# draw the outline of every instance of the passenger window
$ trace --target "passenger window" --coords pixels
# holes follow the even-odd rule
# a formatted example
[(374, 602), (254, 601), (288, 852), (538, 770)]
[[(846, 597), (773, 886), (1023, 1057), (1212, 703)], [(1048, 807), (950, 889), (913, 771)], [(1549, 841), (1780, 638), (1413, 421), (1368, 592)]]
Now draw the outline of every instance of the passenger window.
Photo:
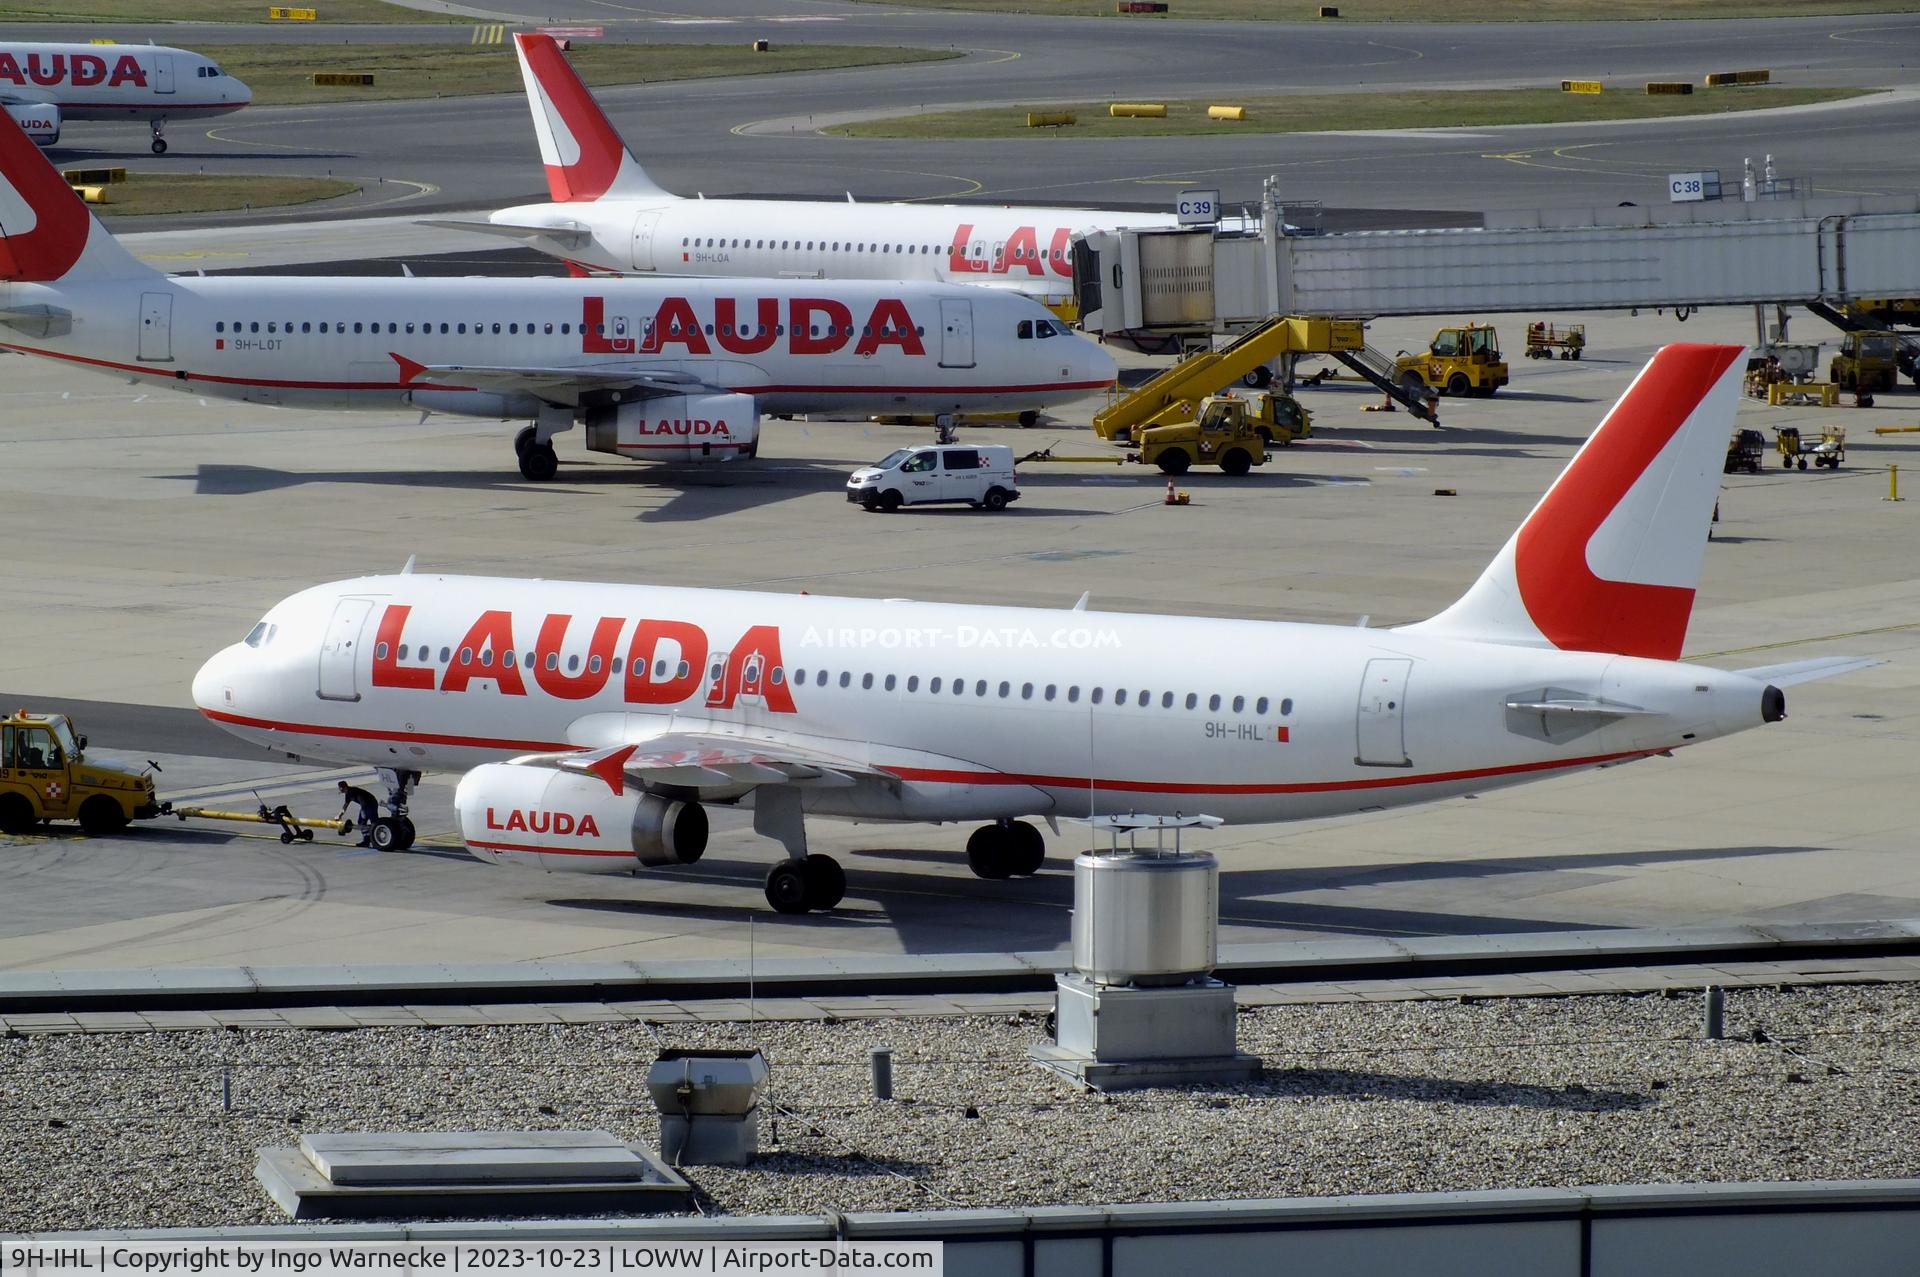
[(1232, 711), (1237, 714), (1243, 711), (1245, 704), (1245, 697), (1237, 695), (1232, 699)]
[(1255, 713), (1258, 715), (1266, 715), (1269, 703), (1268, 698), (1263, 696), (1257, 699), (1255, 706)]
[(683, 679), (689, 676), (691, 671), (689, 662), (682, 660), (678, 662), (676, 669), (676, 677)]
[(1056, 685), (1048, 684), (1044, 690), (1044, 699), (1050, 702), (1054, 700), (1056, 696)]
[(1174, 701), (1174, 694), (1170, 692), (1163, 693), (1161, 702), (1162, 708), (1172, 708)]
[(1070, 685), (1068, 689), (1067, 697), (1068, 703), (1077, 703), (1080, 695), (1080, 688), (1076, 685)]
[(218, 321), (215, 326), (216, 333), (224, 333), (225, 329), (225, 325), (224, 321)]
[(1218, 711), (1221, 707), (1222, 699), (1220, 695), (1216, 694), (1210, 696), (1208, 703), (1208, 707), (1210, 711)]
[(450, 648), (444, 646), (440, 649), (438, 659), (440, 664), (446, 664), (450, 663), (450, 656), (451, 652)]
[(840, 676), (839, 681), (839, 686), (843, 688), (849, 687), (851, 678), (851, 672), (843, 671)]
[(998, 694), (1000, 698), (1006, 698), (1009, 694), (1011, 686), (1009, 682), (1003, 681), (998, 684)]
[(1291, 698), (1284, 698), (1280, 704), (1280, 712), (1283, 716), (1291, 714), (1293, 709), (1293, 702)]
[(919, 677), (917, 675), (908, 677), (905, 689), (909, 692), (914, 692), (918, 690)]
[(1031, 700), (1033, 695), (1034, 685), (1030, 683), (1024, 683), (1021, 689), (1021, 696), (1023, 700)]
[(1193, 693), (1188, 693), (1185, 698), (1184, 707), (1188, 710), (1194, 710), (1197, 706), (1197, 695)]
[(976, 683), (975, 693), (977, 697), (985, 697), (987, 694), (988, 686), (986, 680), (977, 680)]
[(1151, 696), (1150, 692), (1143, 690), (1137, 694), (1137, 704), (1141, 707), (1146, 707), (1150, 704)]
[(942, 679), (936, 676), (930, 680), (928, 688), (929, 694), (937, 694), (941, 691)]
[(884, 690), (891, 692), (895, 690), (897, 683), (897, 676), (889, 674), (885, 677), (884, 684)]
[(459, 662), (462, 665), (470, 665), (472, 662), (472, 654), (470, 648), (463, 647), (460, 651)]
[(867, 673), (862, 676), (862, 686), (863, 690), (870, 690), (873, 685), (873, 674)]
[(777, 686), (783, 685), (784, 679), (784, 667), (779, 666), (775, 666), (772, 671), (771, 678), (772, 685)]
[(1099, 687), (1095, 687), (1091, 691), (1089, 700), (1091, 704), (1097, 705), (1102, 702), (1103, 694), (1103, 689)]

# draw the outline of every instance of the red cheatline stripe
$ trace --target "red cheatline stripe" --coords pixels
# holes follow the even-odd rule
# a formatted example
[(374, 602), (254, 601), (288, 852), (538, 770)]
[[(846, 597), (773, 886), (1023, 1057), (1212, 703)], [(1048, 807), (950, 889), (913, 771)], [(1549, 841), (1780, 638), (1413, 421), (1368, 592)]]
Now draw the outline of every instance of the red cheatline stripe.
[[(1054, 775), (898, 767), (880, 768), (901, 780), (940, 784), (1016, 786), (1082, 790), (1092, 787), (1103, 791), (1230, 796), (1312, 793), (1420, 786), (1593, 766), (1666, 752), (1659, 748), (1438, 773), (1385, 776), (1329, 781), (1282, 783), (1233, 783), (1098, 779)], [(202, 708), (201, 713), (213, 720), (262, 729), (321, 736), (515, 750), (524, 752), (572, 750), (573, 745), (285, 723), (263, 720)]]
[(530, 845), (468, 841), (467, 845), (473, 848), (490, 851), (609, 857), (634, 857), (633, 849), (555, 848)]
[[(150, 364), (129, 364), (10, 343), (0, 343), (0, 349), (154, 377), (184, 385), (196, 382), (289, 389), (362, 390), (408, 390), (418, 392), (470, 392), (479, 388), (404, 382), (339, 382), (284, 380), (238, 377), (188, 371), (184, 379), (174, 376), (173, 370)], [(1022, 384), (989, 386), (853, 386), (816, 384), (756, 385), (728, 388), (731, 392), (752, 395), (776, 393), (896, 394), (909, 393), (975, 395), (1103, 389), (1111, 382), (1092, 382)], [(597, 371), (590, 365), (579, 371), (590, 373)]]
[(501, 749), (527, 752), (572, 750), (578, 747), (562, 743), (462, 736), (426, 733), (412, 733), (316, 724), (293, 724), (244, 716), (201, 707), (202, 714), (212, 720), (244, 727), (326, 737), (444, 745), (456, 747)]
[(1213, 795), (1266, 795), (1331, 792), (1428, 785), (1589, 766), (1656, 754), (1662, 750), (1634, 750), (1602, 755), (1437, 773), (1387, 776), (1333, 781), (1282, 783), (1228, 783), (1137, 781), (1029, 774), (890, 767), (880, 768), (900, 779), (933, 783), (1026, 786), (1066, 789), (1096, 788), (1105, 791)]

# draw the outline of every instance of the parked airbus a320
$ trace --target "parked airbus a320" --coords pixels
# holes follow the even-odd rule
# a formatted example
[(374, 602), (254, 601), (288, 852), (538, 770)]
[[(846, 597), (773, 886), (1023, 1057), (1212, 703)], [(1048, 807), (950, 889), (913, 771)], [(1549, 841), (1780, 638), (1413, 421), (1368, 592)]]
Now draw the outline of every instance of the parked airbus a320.
[(1237, 822), (1293, 820), (1428, 801), (1662, 755), (1785, 717), (1783, 686), (1865, 664), (1840, 658), (1732, 672), (1679, 662), (1743, 367), (1740, 347), (1692, 345), (1661, 350), (1476, 583), (1438, 617), (1390, 631), (1247, 621), (400, 573), (318, 585), (275, 604), (251, 633), (204, 664), (192, 687), (200, 711), (235, 734), (278, 752), (382, 769), (396, 812), (375, 830), (380, 846), (404, 846), (411, 834), (404, 803), (421, 770), (465, 770), (455, 798), (466, 846), (482, 860), (601, 872), (695, 862), (708, 846), (708, 806), (740, 805), (788, 854), (768, 872), (766, 897), (780, 911), (832, 908), (847, 890), (839, 865), (807, 847), (806, 816), (903, 821), (985, 821), (966, 845), (973, 870), (989, 879), (1036, 872), (1046, 849), (1032, 820), (1119, 814), (1206, 814)]
[(0, 348), (203, 395), (298, 407), (388, 410), (403, 407), (484, 417), (533, 419), (515, 440), (521, 471), (528, 479), (551, 479), (558, 465), (551, 438), (582, 420), (588, 449), (629, 457), (705, 463), (755, 455), (761, 414), (1022, 412), (1070, 400), (1113, 383), (1114, 360), (1026, 297), (934, 283), (904, 281), (227, 277), (162, 276), (120, 247), (17, 128), (0, 120), (0, 322), (15, 332)]

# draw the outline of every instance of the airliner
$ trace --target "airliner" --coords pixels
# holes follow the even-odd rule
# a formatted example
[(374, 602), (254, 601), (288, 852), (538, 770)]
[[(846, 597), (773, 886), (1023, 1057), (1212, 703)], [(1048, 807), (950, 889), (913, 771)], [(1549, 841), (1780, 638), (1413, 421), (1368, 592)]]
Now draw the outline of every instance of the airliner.
[(1073, 399), (1113, 384), (1113, 359), (1026, 297), (928, 282), (753, 280), (310, 278), (164, 276), (136, 260), (116, 242), (16, 126), (0, 121), (0, 348), (189, 393), (292, 407), (440, 412), (531, 421), (514, 440), (522, 475), (550, 480), (559, 465), (552, 437), (583, 421), (588, 449), (636, 459), (719, 463), (756, 455), (760, 414), (1016, 412)]
[(163, 129), (170, 117), (209, 118), (238, 111), (251, 103), (252, 93), (245, 84), (203, 55), (180, 49), (155, 45), (79, 44), (0, 42), (0, 108), (40, 147), (57, 145), (65, 120), (146, 119), (152, 131), (151, 150), (158, 155), (168, 151)]
[(373, 830), (376, 846), (402, 849), (414, 835), (406, 800), (421, 771), (463, 771), (454, 800), (465, 845), (480, 860), (555, 870), (622, 872), (690, 865), (708, 848), (709, 807), (750, 808), (755, 830), (785, 848), (764, 883), (768, 902), (782, 913), (834, 908), (847, 887), (835, 858), (809, 849), (807, 819), (981, 823), (965, 846), (974, 873), (999, 880), (1041, 869), (1047, 846), (1033, 819), (1087, 818), (1278, 822), (1427, 802), (1665, 755), (1785, 717), (1784, 686), (1876, 663), (1842, 656), (1734, 671), (1679, 662), (1744, 366), (1740, 346), (1674, 345), (1659, 350), (1477, 581), (1437, 617), (1392, 629), (434, 574), (412, 570), (316, 585), (274, 604), (243, 639), (210, 657), (191, 684), (198, 710), (236, 736), (287, 756), (380, 768), (392, 810)]
[(550, 35), (517, 33), (515, 39), (552, 202), (504, 208), (482, 222), (433, 220), (430, 224), (503, 235), (589, 270), (713, 277), (786, 276), (839, 279), (904, 279), (973, 284), (1014, 291), (1062, 308), (1073, 299), (1071, 237), (1091, 229), (1176, 224), (1175, 215), (1051, 207), (1013, 207), (747, 199), (687, 199), (669, 193), (650, 179)]

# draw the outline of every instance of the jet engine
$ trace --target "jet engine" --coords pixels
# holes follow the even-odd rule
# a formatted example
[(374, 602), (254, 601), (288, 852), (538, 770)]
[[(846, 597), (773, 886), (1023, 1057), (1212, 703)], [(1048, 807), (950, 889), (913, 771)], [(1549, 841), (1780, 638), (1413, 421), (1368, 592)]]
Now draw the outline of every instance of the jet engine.
[(708, 841), (708, 819), (700, 803), (661, 798), (630, 787), (616, 795), (605, 780), (536, 764), (485, 764), (465, 774), (456, 790), (455, 806), (470, 855), (492, 863), (518, 863), (546, 869), (579, 872), (625, 872), (637, 864), (649, 866), (692, 864), (702, 857)]
[(61, 131), (62, 116), (59, 106), (50, 104), (11, 103), (0, 106), (29, 139), (41, 147), (52, 146), (58, 142)]
[(676, 462), (718, 462), (756, 455), (760, 420), (753, 396), (738, 394), (662, 396), (586, 408), (584, 416), (586, 446), (590, 449), (631, 458)]

